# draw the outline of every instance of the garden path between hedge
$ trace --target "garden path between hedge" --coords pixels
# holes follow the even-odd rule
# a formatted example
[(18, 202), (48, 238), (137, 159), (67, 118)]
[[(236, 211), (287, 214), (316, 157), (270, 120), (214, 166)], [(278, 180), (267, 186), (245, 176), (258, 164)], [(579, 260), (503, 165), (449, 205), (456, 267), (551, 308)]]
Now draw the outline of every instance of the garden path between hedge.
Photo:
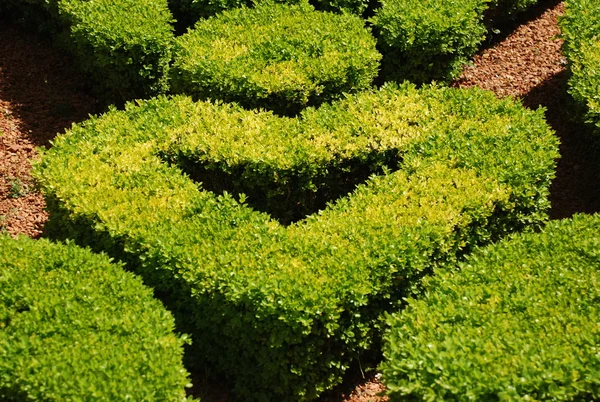
[[(89, 115), (100, 111), (94, 99), (87, 94), (84, 80), (71, 66), (71, 59), (51, 46), (50, 42), (9, 24), (0, 25), (0, 229), (13, 235), (22, 234), (36, 238), (41, 236), (46, 216), (44, 200), (36, 189), (30, 175), (31, 162), (38, 154), (35, 146), (48, 147), (53, 137), (67, 128), (74, 122), (85, 120)], [(597, 162), (599, 143), (585, 126), (571, 121), (569, 109), (570, 99), (566, 91), (566, 61), (560, 51), (562, 42), (558, 37), (557, 18), (565, 11), (563, 2), (556, 0), (545, 0), (504, 28), (475, 58), (453, 85), (457, 87), (479, 86), (493, 91), (500, 97), (509, 96), (521, 98), (527, 107), (545, 106), (547, 119), (561, 140), (561, 158), (558, 163), (557, 176), (551, 187), (551, 218), (556, 219), (568, 217), (578, 212), (591, 213), (600, 211), (600, 169)], [(379, 395), (384, 389), (375, 373), (365, 379), (352, 380), (321, 398), (320, 402), (384, 402), (388, 398)], [(206, 402), (227, 401), (227, 389), (196, 373), (194, 380), (196, 392)]]

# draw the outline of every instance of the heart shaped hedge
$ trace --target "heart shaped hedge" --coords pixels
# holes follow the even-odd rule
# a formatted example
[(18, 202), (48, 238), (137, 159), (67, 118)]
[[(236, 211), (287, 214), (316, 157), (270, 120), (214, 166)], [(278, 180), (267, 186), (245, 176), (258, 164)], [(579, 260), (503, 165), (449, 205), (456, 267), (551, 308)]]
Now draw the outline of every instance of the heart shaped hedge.
[[(510, 231), (540, 224), (546, 217), (548, 187), (557, 157), (557, 141), (543, 119), (543, 111), (531, 112), (512, 100), (500, 100), (484, 91), (403, 85), (359, 94), (336, 103), (303, 111), (298, 118), (282, 118), (266, 112), (244, 110), (236, 105), (193, 102), (187, 97), (161, 98), (142, 102), (74, 126), (68, 134), (59, 137), (35, 169), (52, 215), (47, 230), (56, 237), (69, 237), (119, 258), (144, 277), (176, 316), (180, 329), (193, 334), (194, 349), (188, 354), (192, 360), (230, 375), (240, 400), (308, 401), (339, 382), (347, 367), (378, 341), (382, 313), (399, 309), (403, 297), (418, 285), (420, 277), (481, 243), (499, 238)], [(221, 195), (204, 189), (181, 170), (193, 165), (207, 177), (223, 178), (227, 185), (250, 188), (248, 202), (263, 210), (275, 209), (291, 195), (308, 204), (318, 193), (335, 197), (345, 190), (326, 192), (329, 183), (351, 183), (366, 170), (381, 173), (323, 210), (285, 228), (264, 212), (257, 212), (226, 192)], [(211, 184), (217, 192), (220, 178)]]

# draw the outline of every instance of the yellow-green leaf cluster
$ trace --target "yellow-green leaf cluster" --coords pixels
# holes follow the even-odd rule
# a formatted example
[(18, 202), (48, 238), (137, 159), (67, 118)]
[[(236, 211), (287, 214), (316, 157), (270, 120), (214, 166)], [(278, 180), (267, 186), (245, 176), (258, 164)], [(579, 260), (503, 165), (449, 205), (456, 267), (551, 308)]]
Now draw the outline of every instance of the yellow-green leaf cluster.
[(199, 20), (192, 30), (177, 39), (172, 74), (172, 87), (174, 92), (189, 94), (198, 99), (218, 99), (237, 102), (247, 107), (260, 107), (276, 111), (281, 114), (293, 114), (305, 107), (340, 98), (343, 93), (352, 93), (368, 88), (378, 72), (380, 56), (375, 47), (375, 39), (364, 25), (365, 21), (351, 14), (336, 14), (316, 11), (307, 3), (284, 5), (266, 1), (253, 8), (233, 9), (206, 20)]

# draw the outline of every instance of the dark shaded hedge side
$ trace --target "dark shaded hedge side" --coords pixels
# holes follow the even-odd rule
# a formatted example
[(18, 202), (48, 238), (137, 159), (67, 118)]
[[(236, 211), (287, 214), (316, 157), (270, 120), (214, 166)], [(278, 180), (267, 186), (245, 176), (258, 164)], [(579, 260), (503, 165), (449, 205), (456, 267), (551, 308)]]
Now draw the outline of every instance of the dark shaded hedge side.
[[(126, 111), (114, 111), (74, 127), (67, 135), (60, 136), (35, 169), (51, 210), (50, 233), (92, 245), (128, 262), (158, 293), (176, 316), (183, 330), (192, 332), (196, 352), (191, 358), (231, 376), (237, 397), (243, 400), (303, 401), (312, 399), (339, 382), (348, 365), (367, 351), (380, 336), (380, 317), (383, 312), (397, 310), (403, 298), (433, 268), (451, 262), (474, 245), (491, 241), (513, 230), (537, 226), (546, 219), (548, 186), (554, 170), (558, 142), (545, 122), (542, 109), (533, 113), (511, 100), (499, 100), (489, 92), (430, 87), (420, 90), (407, 85), (362, 93), (318, 109), (308, 108), (297, 118), (281, 118), (267, 112), (250, 111), (231, 104), (194, 103), (186, 97), (161, 98), (128, 106)], [(321, 178), (334, 170), (343, 181), (348, 173), (334, 167), (349, 160), (364, 160), (366, 166), (383, 171), (354, 192), (304, 220), (286, 227), (225, 194), (218, 196), (190, 180), (179, 168), (181, 160), (229, 174), (233, 179), (284, 194), (291, 178), (298, 176), (307, 197), (325, 183)], [(399, 165), (388, 167), (388, 154), (396, 154)]]
[[(181, 26), (192, 26), (200, 20), (206, 18), (216, 15), (224, 11), (245, 7), (253, 7), (265, 3), (274, 2), (282, 4), (301, 4), (307, 0), (168, 0), (169, 5)], [(358, 15), (362, 14), (367, 8), (369, 4), (369, 0), (315, 0), (309, 2), (318, 10), (323, 11), (346, 12)]]
[(34, 23), (53, 34), (59, 43), (73, 54), (81, 70), (88, 74), (93, 79), (93, 89), (97, 95), (108, 102), (121, 103), (128, 100), (150, 96), (166, 92), (168, 88), (168, 73), (173, 40), (172, 15), (168, 9), (166, 0), (26, 0), (1, 0), (6, 3), (4, 7), (30, 24)]
[(486, 37), (487, 33), (485, 15), (491, 7), (490, 16), (508, 16), (524, 10), (535, 4), (538, 0), (452, 0), (382, 0), (382, 7), (376, 10), (375, 15), (371, 20), (378, 34), (380, 49), (384, 56), (382, 64), (383, 74), (386, 79), (399, 81), (407, 79), (419, 83), (425, 83), (433, 81), (448, 82), (458, 77), (464, 64), (473, 56)]
[(359, 17), (348, 14), (341, 15), (316, 11), (309, 4), (287, 5), (265, 2), (253, 8), (241, 8), (228, 11), (207, 20), (200, 20), (191, 31), (177, 39), (172, 74), (172, 87), (174, 92), (188, 94), (197, 99), (219, 99), (236, 102), (247, 107), (263, 107), (281, 114), (295, 114), (307, 106), (313, 106), (342, 97), (343, 92), (352, 93), (368, 88), (378, 72), (380, 56), (376, 49), (376, 41)]
[(112, 264), (107, 256), (93, 254), (72, 244), (53, 244), (45, 240), (36, 241), (23, 237), (16, 240), (0, 234), (0, 401), (133, 401), (180, 402), (186, 399), (184, 388), (188, 382), (187, 374), (182, 364), (184, 338), (173, 335), (174, 321), (171, 315), (143, 284), (140, 279), (127, 272), (118, 264)]
[(455, 270), (441, 270), (426, 281), (427, 295), (419, 300), (411, 300), (404, 311), (388, 317), (390, 328), (385, 337), (383, 373), (391, 401), (424, 400), (449, 401), (588, 401), (600, 399), (600, 325), (600, 216), (579, 215), (571, 219), (551, 222), (542, 233), (519, 235), (473, 253)]
[(600, 28), (600, 3), (596, 1), (582, 0), (568, 0), (566, 4), (566, 12), (561, 21), (562, 36), (565, 41), (563, 49), (569, 63), (570, 76), (569, 81), (569, 92), (582, 107), (589, 122), (600, 127)]

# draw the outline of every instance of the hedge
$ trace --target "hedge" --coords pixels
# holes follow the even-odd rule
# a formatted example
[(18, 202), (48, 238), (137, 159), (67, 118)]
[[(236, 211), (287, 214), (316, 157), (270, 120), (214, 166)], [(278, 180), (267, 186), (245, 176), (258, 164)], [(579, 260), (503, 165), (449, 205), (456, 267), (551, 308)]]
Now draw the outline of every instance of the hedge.
[(490, 5), (490, 8), (497, 11), (499, 15), (509, 16), (513, 16), (521, 12), (525, 11), (531, 7), (537, 4), (539, 0), (493, 0)]
[(375, 39), (364, 26), (364, 20), (349, 14), (339, 15), (315, 11), (309, 4), (287, 5), (265, 2), (254, 8), (242, 8), (224, 12), (218, 16), (198, 22), (192, 30), (177, 39), (172, 75), (173, 92), (190, 94), (199, 99), (220, 99), (237, 102), (248, 107), (264, 107), (282, 114), (293, 114), (305, 107), (340, 98), (343, 92), (355, 92), (368, 88), (377, 74), (381, 55), (377, 52)]
[(391, 401), (422, 400), (455, 401), (588, 401), (600, 399), (600, 358), (598, 352), (600, 341), (600, 236), (600, 215), (589, 216), (579, 215), (572, 219), (552, 222), (541, 234), (518, 235), (472, 254), (460, 266), (460, 271), (445, 270), (428, 279), (426, 296), (418, 300), (410, 300), (405, 310), (388, 318), (391, 328), (387, 334), (382, 371)]
[[(208, 18), (227, 10), (245, 7), (252, 7), (258, 4), (271, 1), (282, 4), (300, 4), (306, 0), (168, 0), (171, 9), (176, 17), (178, 22), (183, 26), (191, 26), (203, 18)], [(369, 0), (315, 0), (310, 2), (315, 8), (321, 11), (348, 12), (358, 15), (363, 13), (369, 5)]]
[(0, 235), (0, 401), (120, 401), (124, 400), (145, 401), (185, 401), (184, 388), (188, 382), (187, 375), (182, 363), (184, 337), (175, 336), (172, 332), (174, 327), (173, 317), (152, 295), (152, 291), (143, 285), (140, 279), (129, 273), (103, 255), (97, 255), (71, 244), (53, 244), (46, 240), (35, 241), (24, 237), (16, 239)]
[(58, 42), (72, 53), (81, 70), (93, 79), (93, 89), (104, 101), (117, 102), (164, 93), (168, 88), (168, 78), (169, 64), (172, 57), (171, 50), (174, 39), (171, 14), (165, 0), (2, 0), (7, 2), (5, 7), (18, 15), (23, 15), (25, 20), (47, 29), (52, 33)]
[(371, 20), (378, 34), (380, 48), (384, 56), (383, 63), (383, 71), (386, 79), (401, 80), (407, 79), (420, 83), (433, 81), (448, 82), (459, 76), (463, 66), (474, 54), (486, 37), (490, 21), (486, 20), (486, 12), (489, 17), (505, 17), (521, 11), (534, 4), (538, 0), (457, 0), (453, 1), (439, 0), (382, 0), (382, 7), (376, 10)]
[(600, 128), (600, 5), (597, 1), (577, 0), (568, 0), (566, 4), (565, 16), (561, 19), (562, 36), (565, 41), (563, 49), (569, 63), (570, 76), (569, 81), (569, 92), (578, 103), (583, 106), (588, 120)]
[[(249, 400), (308, 401), (339, 382), (348, 365), (366, 354), (380, 336), (381, 313), (398, 309), (404, 295), (419, 283), (419, 278), (439, 265), (451, 262), (474, 245), (494, 240), (512, 230), (537, 226), (546, 219), (548, 184), (554, 173), (557, 140), (543, 119), (543, 110), (531, 112), (512, 100), (500, 100), (486, 91), (429, 87), (419, 90), (409, 84), (368, 91), (318, 109), (308, 108), (297, 118), (277, 117), (270, 112), (250, 111), (231, 104), (196, 102), (182, 96), (145, 101), (74, 126), (68, 134), (59, 137), (34, 169), (52, 214), (47, 228), (51, 236), (72, 238), (91, 245), (127, 262), (152, 287), (176, 316), (181, 331), (190, 332), (197, 350), (190, 350), (190, 359), (232, 377), (238, 399)], [(335, 197), (320, 186), (334, 181), (351, 183), (366, 173), (349, 169), (357, 163), (367, 172), (379, 172), (349, 195), (289, 227), (248, 206), (255, 203), (265, 211), (275, 204), (268, 201), (294, 191), (301, 203), (321, 192)], [(262, 190), (262, 200), (227, 192), (217, 195), (222, 181)], [(205, 178), (217, 177), (209, 191), (190, 179), (189, 163), (206, 172)]]

